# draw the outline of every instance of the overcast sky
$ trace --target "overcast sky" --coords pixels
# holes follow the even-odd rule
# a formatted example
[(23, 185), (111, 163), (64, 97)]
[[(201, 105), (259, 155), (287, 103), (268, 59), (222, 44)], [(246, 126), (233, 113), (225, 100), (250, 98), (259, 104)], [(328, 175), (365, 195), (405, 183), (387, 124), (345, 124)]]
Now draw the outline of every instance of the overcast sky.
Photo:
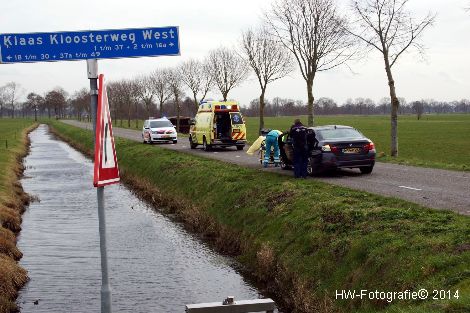
[[(108, 0), (93, 1), (87, 0), (75, 1), (53, 0), (0, 0), (0, 33), (22, 33), (174, 26), (180, 26), (181, 56), (129, 59), (99, 60), (100, 73), (104, 73), (109, 80), (128, 78), (147, 73), (158, 67), (173, 66), (189, 58), (204, 58), (208, 51), (221, 45), (234, 47), (239, 43), (241, 30), (258, 25), (264, 10), (268, 10), (273, 0), (246, 0), (226, 1), (204, 0), (192, 1), (176, 0), (166, 1), (134, 0), (130, 1)], [(410, 101), (425, 98), (433, 98), (437, 100), (457, 100), (470, 97), (470, 12), (463, 10), (470, 5), (470, 0), (410, 0), (409, 7), (416, 17), (424, 17), (429, 11), (437, 13), (436, 25), (426, 31), (422, 40), (427, 48), (425, 61), (413, 53), (406, 54), (393, 68), (398, 95)], [(350, 64), (354, 72), (344, 67), (318, 74), (314, 83), (314, 98), (331, 97), (341, 104), (348, 98), (368, 97), (376, 101), (389, 95), (383, 61), (377, 52), (373, 51), (367, 59)], [(88, 85), (85, 61), (18, 64), (0, 64), (0, 86), (10, 81), (17, 81), (28, 92), (44, 93), (57, 86), (61, 86), (70, 93)], [(268, 86), (267, 98), (282, 97), (306, 100), (306, 86), (297, 69), (293, 74)], [(230, 92), (229, 98), (238, 100), (245, 105), (259, 96), (259, 85), (252, 77), (241, 86)], [(220, 99), (220, 94), (214, 91), (211, 98)], [(350, 0), (339, 0), (344, 4)]]

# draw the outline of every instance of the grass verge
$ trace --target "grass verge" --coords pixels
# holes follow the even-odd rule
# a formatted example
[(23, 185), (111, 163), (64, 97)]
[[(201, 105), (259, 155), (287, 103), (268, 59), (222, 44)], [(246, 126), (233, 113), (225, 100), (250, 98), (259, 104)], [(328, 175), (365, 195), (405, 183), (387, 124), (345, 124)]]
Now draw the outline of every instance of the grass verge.
[[(433, 210), (402, 200), (380, 196), (331, 185), (312, 180), (298, 180), (272, 173), (266, 173), (221, 162), (117, 138), (116, 143), (122, 178), (138, 194), (166, 212), (172, 213), (191, 230), (201, 234), (219, 250), (236, 256), (257, 280), (286, 307), (298, 312), (467, 312), (470, 306), (470, 218), (446, 211)], [(431, 298), (421, 301), (397, 301), (359, 299), (349, 300), (336, 300), (336, 290), (375, 290), (387, 292), (423, 289), (429, 290)], [(57, 122), (53, 122), (54, 131), (85, 153), (90, 154), (92, 143), (91, 132)], [(432, 290), (451, 290), (451, 299), (432, 300)], [(460, 298), (454, 298), (456, 290)]]
[[(420, 121), (413, 115), (400, 115), (398, 121), (399, 156), (395, 158), (390, 157), (390, 116), (383, 115), (369, 116), (346, 115), (326, 116), (315, 116), (315, 125), (346, 125), (355, 127), (375, 143), (379, 157), (377, 161), (401, 164), (461, 171), (470, 171), (470, 125), (470, 114), (433, 114), (431, 115), (424, 115)], [(296, 117), (266, 117), (265, 122), (266, 128), (276, 128), (283, 131), (289, 129)], [(255, 117), (246, 117), (248, 140), (254, 141), (257, 137), (259, 118)], [(305, 116), (299, 116), (303, 121), (307, 120)]]
[(34, 122), (30, 120), (10, 119), (0, 119), (0, 221), (0, 312), (16, 312), (18, 309), (15, 302), (18, 290), (26, 283), (28, 278), (26, 270), (19, 266), (17, 262), (23, 255), (16, 247), (16, 237), (21, 229), (21, 215), (24, 211), (26, 206), (29, 202), (29, 197), (24, 192), (18, 181), (23, 172), (22, 158), (27, 155), (29, 148), (29, 142), (27, 135), (35, 126)]

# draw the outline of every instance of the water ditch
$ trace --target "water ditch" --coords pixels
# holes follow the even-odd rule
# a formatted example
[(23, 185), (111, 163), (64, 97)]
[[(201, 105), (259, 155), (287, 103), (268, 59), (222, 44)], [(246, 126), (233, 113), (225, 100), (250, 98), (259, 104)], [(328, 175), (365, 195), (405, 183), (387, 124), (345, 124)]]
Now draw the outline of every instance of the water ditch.
[[(43, 125), (30, 134), (31, 144), (30, 154), (25, 158), (25, 173), (21, 182), (25, 191), (39, 200), (29, 206), (23, 217), (22, 231), (17, 244), (24, 255), (20, 263), (29, 273), (30, 281), (20, 292), (17, 302), (23, 312), (100, 312), (100, 291), (101, 281), (96, 193), (92, 185), (92, 163), (82, 155), (65, 143), (55, 139), (49, 134), (47, 126)], [(105, 188), (109, 264), (114, 312), (184, 312), (184, 304), (218, 301), (231, 294), (238, 299), (256, 299), (260, 293), (237, 272), (235, 262), (231, 259), (217, 254), (196, 238), (134, 196), (124, 185), (113, 185)]]

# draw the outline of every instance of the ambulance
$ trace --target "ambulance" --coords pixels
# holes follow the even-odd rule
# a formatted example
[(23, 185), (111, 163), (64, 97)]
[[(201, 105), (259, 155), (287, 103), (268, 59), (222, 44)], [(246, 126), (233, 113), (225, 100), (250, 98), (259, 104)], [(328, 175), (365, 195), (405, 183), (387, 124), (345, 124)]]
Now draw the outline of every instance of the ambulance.
[(224, 102), (216, 101), (205, 101), (200, 103), (196, 116), (190, 123), (190, 131), (189, 140), (191, 149), (195, 149), (200, 144), (205, 151), (209, 151), (213, 147), (225, 147), (234, 146), (239, 150), (243, 150), (246, 143), (246, 128), (244, 120), (240, 111), (239, 104), (234, 101), (228, 101)]

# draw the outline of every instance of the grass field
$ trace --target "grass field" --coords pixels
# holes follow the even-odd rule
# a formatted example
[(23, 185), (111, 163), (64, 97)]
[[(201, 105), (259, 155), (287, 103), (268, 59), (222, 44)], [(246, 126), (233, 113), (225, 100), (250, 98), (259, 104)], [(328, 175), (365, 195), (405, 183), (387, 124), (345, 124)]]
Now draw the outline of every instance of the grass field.
[(26, 129), (33, 125), (33, 120), (13, 119), (0, 119), (0, 312), (12, 312), (17, 309), (15, 302), (17, 291), (27, 280), (27, 272), (18, 265), (17, 261), (21, 258), (22, 254), (16, 247), (16, 234), (21, 228), (21, 214), (24, 207), (25, 197), (20, 187), (17, 183), (18, 176), (21, 172), (21, 157), (26, 153)]
[[(470, 251), (468, 245), (470, 238), (470, 218), (446, 211), (433, 210), (402, 200), (380, 196), (322, 183), (315, 180), (298, 180), (272, 173), (263, 172), (192, 155), (181, 153), (118, 138), (116, 144), (120, 169), (125, 179), (163, 210), (166, 204), (173, 216), (178, 216), (191, 229), (201, 232), (218, 244), (222, 251), (238, 253), (238, 258), (260, 280), (276, 286), (286, 303), (302, 312), (398, 312), (402, 313), (435, 312), (467, 312), (470, 305)], [(422, 288), (452, 290), (451, 300), (397, 301), (391, 305), (385, 301), (335, 301), (335, 289), (392, 291), (417, 290)], [(90, 151), (92, 141), (90, 131), (55, 122), (53, 128), (84, 151)], [(459, 299), (453, 298), (458, 289)]]
[[(350, 115), (328, 116), (316, 116), (315, 121), (316, 125), (327, 125), (332, 124), (353, 126), (362, 132), (376, 144), (377, 151), (381, 156), (379, 161), (411, 165), (465, 171), (470, 171), (470, 114), (445, 114), (441, 115), (425, 115), (419, 122), (414, 115), (399, 116), (399, 158), (390, 158), (390, 116), (356, 116)], [(282, 131), (288, 130), (296, 117), (266, 117), (265, 122), (265, 127), (278, 129)], [(249, 143), (257, 139), (259, 121), (259, 117), (247, 117), (246, 122)], [(136, 121), (131, 121), (131, 129), (136, 129)], [(138, 121), (138, 131), (142, 128), (143, 121)], [(121, 120), (112, 124), (121, 128)], [(127, 120), (122, 122), (122, 127), (127, 128)], [(300, 116), (303, 122), (307, 120), (305, 116)]]
[[(395, 159), (390, 157), (390, 118), (386, 116), (352, 116), (348, 115), (336, 116), (317, 116), (315, 120), (316, 125), (327, 125), (332, 124), (353, 126), (359, 130), (376, 144), (377, 153), (383, 152), (386, 156), (378, 159), (382, 161), (421, 166), (470, 171), (470, 114), (449, 114), (447, 115), (426, 115), (419, 121), (412, 115), (399, 117), (398, 139), (399, 145), (399, 157)], [(282, 131), (289, 129), (295, 117), (269, 117), (264, 120), (267, 128), (276, 128)], [(246, 118), (248, 129), (248, 139), (252, 141), (256, 138), (259, 122), (258, 118)], [(306, 117), (301, 117), (302, 121), (306, 122)]]

